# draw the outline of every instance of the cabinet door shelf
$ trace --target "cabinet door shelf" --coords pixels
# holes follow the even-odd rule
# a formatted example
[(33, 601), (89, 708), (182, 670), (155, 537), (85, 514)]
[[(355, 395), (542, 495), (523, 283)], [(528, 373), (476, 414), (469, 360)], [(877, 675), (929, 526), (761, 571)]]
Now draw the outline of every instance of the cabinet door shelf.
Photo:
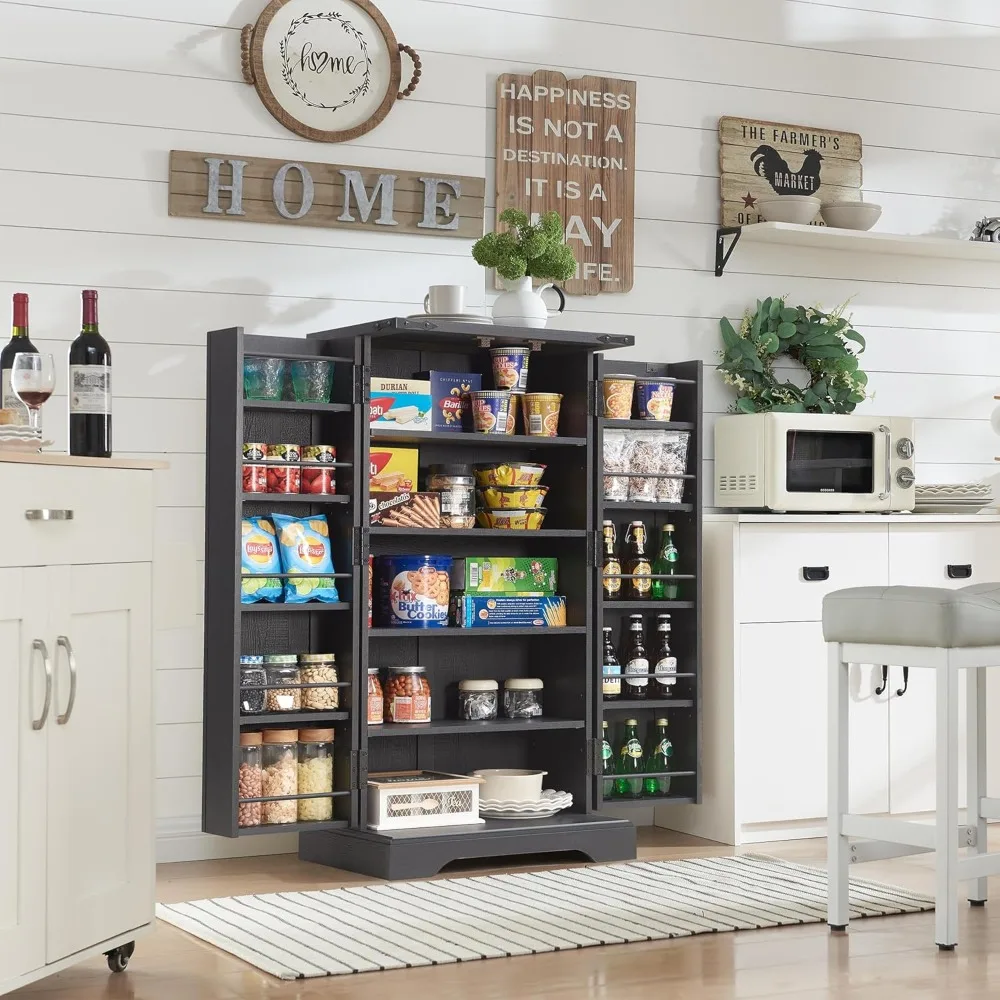
[(316, 792), (277, 796), (248, 798), (240, 798), (236, 801), (241, 804), (258, 803), (264, 803), (280, 801), (291, 801), (318, 798), (337, 798), (351, 795), (351, 790), (339, 790), (331, 792)]
[(274, 727), (317, 724), (322, 722), (345, 721), (349, 719), (351, 714), (347, 711), (333, 710), (313, 710), (315, 711), (293, 712), (263, 713), (255, 715), (241, 715), (239, 722), (240, 728), (265, 725)]
[(689, 610), (696, 607), (695, 601), (669, 600), (657, 601), (653, 600), (637, 601), (607, 601), (601, 600), (604, 611), (612, 611), (616, 610), (638, 612), (647, 611), (652, 614), (660, 611), (683, 610)]
[[(694, 804), (698, 800), (692, 796), (677, 796), (669, 794), (665, 796), (647, 797), (641, 797), (637, 799), (603, 798), (601, 803), (606, 807), (615, 808), (654, 807), (673, 804), (677, 805), (684, 804)], [(671, 772), (669, 776), (674, 777), (675, 773)]]
[(395, 443), (416, 444), (452, 445), (477, 448), (482, 447), (504, 447), (512, 449), (587, 448), (588, 442), (587, 437), (547, 437), (523, 435), (508, 435), (465, 432), (450, 432), (446, 431), (413, 433), (371, 430), (371, 441), (380, 444), (391, 444)]
[(352, 502), (349, 496), (337, 494), (294, 494), (260, 493), (242, 493), (242, 502), (247, 503), (268, 504), (312, 504), (335, 505), (348, 505)]
[(354, 408), (353, 404), (333, 402), (324, 403), (312, 402), (284, 401), (250, 400), (243, 400), (243, 406), (244, 410), (262, 410), (313, 413), (319, 415), (337, 413), (351, 413)]
[[(664, 421), (633, 419), (628, 420), (608, 418), (599, 418), (599, 422), (604, 429), (672, 430), (679, 431), (694, 431), (696, 427), (695, 422), (681, 421)], [(689, 380), (683, 384), (695, 384)]]
[(491, 529), (478, 528), (470, 529), (385, 527), (376, 525), (369, 528), (372, 537), (433, 536), (448, 538), (458, 538), (509, 539), (529, 541), (537, 539), (568, 538), (586, 538), (588, 533), (583, 529), (550, 529), (542, 528), (537, 530)]
[(481, 721), (453, 720), (437, 720), (427, 723), (396, 723), (386, 722), (379, 726), (371, 726), (368, 730), (369, 739), (419, 735), (460, 734), (555, 730), (577, 730), (585, 728), (585, 721), (545, 717), (532, 719), (515, 719), (499, 718), (495, 720)]
[(657, 698), (659, 699), (641, 699), (637, 700), (625, 699), (610, 701), (602, 701), (603, 711), (632, 711), (644, 709), (667, 710), (692, 708), (696, 703), (690, 699)]
[(479, 637), (483, 638), (513, 636), (544, 636), (553, 637), (563, 635), (586, 635), (589, 631), (586, 626), (569, 626), (560, 628), (544, 627), (478, 628), (460, 628), (456, 627), (421, 629), (414, 629), (379, 627), (368, 629), (369, 638), (398, 638), (402, 639), (453, 638), (459, 637), (474, 638)]
[(240, 610), (245, 613), (250, 612), (278, 613), (282, 612), (299, 613), (318, 613), (351, 612), (351, 605), (345, 602), (335, 603), (310, 602), (304, 604), (270, 603), (259, 602), (254, 604), (240, 605)]

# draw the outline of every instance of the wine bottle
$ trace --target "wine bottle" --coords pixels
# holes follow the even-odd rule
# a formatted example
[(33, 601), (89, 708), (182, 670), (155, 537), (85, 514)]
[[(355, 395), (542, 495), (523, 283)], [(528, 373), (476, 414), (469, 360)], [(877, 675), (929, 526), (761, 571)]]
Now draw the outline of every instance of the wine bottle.
[(110, 457), (112, 452), (111, 381), (111, 350), (99, 331), (97, 301), (98, 291), (84, 290), (83, 295), (83, 319), (81, 333), (71, 345), (69, 355), (69, 449), (71, 456)]
[(0, 408), (15, 411), (18, 415), (17, 423), (26, 426), (29, 422), (27, 407), (11, 389), (11, 373), (15, 356), (20, 353), (38, 353), (29, 338), (28, 309), (28, 295), (24, 293), (15, 293), (13, 297), (13, 323), (11, 340), (0, 353)]

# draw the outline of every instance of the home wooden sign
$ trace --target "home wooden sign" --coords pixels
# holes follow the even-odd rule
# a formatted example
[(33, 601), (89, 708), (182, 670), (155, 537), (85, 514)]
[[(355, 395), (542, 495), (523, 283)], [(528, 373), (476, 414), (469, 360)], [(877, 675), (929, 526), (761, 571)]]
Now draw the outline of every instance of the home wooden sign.
[(596, 294), (600, 292), (627, 292), (633, 287), (634, 239), (636, 85), (635, 81), (592, 76), (569, 80), (561, 73), (541, 69), (531, 75), (505, 74), (499, 77), (497, 87), (497, 213), (511, 206), (532, 215), (558, 210), (566, 225), (566, 239), (580, 262), (576, 276), (562, 285), (567, 294)]
[[(806, 126), (724, 116), (719, 122), (722, 220), (723, 226), (740, 226), (764, 221), (757, 208), (758, 200), (786, 195), (816, 196), (823, 201), (841, 200), (860, 201), (862, 184), (862, 140), (859, 134)], [(813, 224), (824, 224), (818, 214)]]
[(323, 163), (311, 163), (171, 150), (169, 176), (169, 212), (170, 216), (330, 228), (338, 227), (476, 239), (483, 234), (485, 178), (401, 171)]

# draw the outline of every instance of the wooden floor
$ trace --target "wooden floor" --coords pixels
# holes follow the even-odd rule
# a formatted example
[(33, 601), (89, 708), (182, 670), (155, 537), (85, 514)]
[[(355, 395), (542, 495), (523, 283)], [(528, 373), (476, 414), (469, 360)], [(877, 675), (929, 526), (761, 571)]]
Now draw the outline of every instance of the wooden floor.
[[(441, 1000), (541, 997), (574, 1000), (593, 998), (677, 1000), (720, 1000), (774, 997), (820, 1000), (849, 997), (853, 1000), (894, 1000), (898, 997), (982, 998), (1000, 993), (1000, 879), (990, 880), (997, 902), (982, 909), (960, 908), (960, 945), (956, 952), (940, 953), (933, 943), (933, 913), (857, 921), (846, 935), (832, 935), (824, 925), (707, 935), (692, 938), (356, 976), (281, 982), (164, 924), (138, 944), (127, 974), (110, 975), (103, 959), (93, 960), (10, 995), (17, 1000), (234, 1000), (314, 1000), (428, 997)], [(165, 902), (234, 894), (326, 888), (365, 882), (363, 877), (299, 862), (293, 855), (160, 866), (158, 896)], [(932, 854), (854, 868), (858, 874), (932, 893)], [(733, 853), (728, 849), (657, 830), (640, 830), (640, 856), (646, 860)], [(808, 863), (823, 864), (825, 845), (821, 840), (758, 846), (754, 851)], [(468, 866), (459, 873), (484, 870)]]

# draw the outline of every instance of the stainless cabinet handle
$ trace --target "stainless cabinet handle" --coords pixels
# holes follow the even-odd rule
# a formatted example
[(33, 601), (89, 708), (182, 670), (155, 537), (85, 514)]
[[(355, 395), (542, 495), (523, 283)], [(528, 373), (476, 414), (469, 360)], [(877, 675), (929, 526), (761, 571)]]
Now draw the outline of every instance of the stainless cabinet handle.
[(42, 656), (46, 680), (45, 697), (41, 717), (37, 720), (32, 720), (32, 728), (36, 731), (41, 730), (45, 725), (51, 705), (52, 695), (52, 668), (46, 644), (41, 640), (35, 639), (32, 643), (31, 663), (33, 661), (35, 652), (40, 652)]
[(24, 511), (26, 520), (33, 521), (68, 521), (74, 519), (74, 511), (71, 509), (29, 509)]
[(892, 473), (892, 442), (891, 429), (885, 424), (879, 426), (878, 430), (885, 435), (885, 492), (879, 494), (879, 500), (885, 500), (889, 498), (888, 492), (891, 487)]
[[(70, 672), (70, 690), (65, 712), (56, 716), (57, 725), (64, 725), (68, 722), (74, 707), (77, 688), (77, 671), (75, 655), (68, 636), (59, 635), (56, 642), (57, 648), (61, 647), (65, 650)], [(58, 651), (56, 665), (58, 669)]]

